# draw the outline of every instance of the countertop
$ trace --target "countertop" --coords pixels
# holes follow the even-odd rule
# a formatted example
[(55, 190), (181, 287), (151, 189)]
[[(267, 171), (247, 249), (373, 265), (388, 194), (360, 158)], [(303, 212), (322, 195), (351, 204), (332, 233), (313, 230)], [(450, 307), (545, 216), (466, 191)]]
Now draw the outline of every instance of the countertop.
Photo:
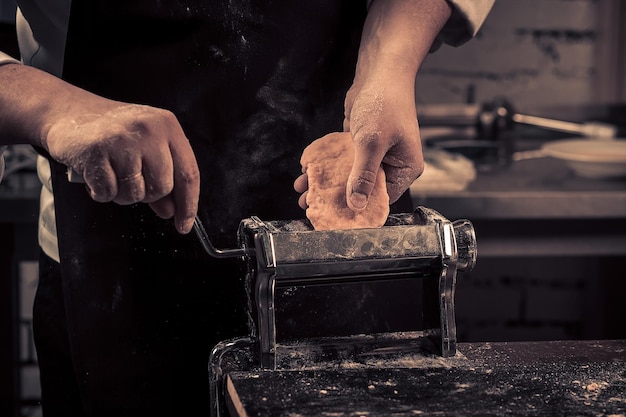
[(538, 416), (624, 416), (626, 412), (626, 341), (613, 340), (609, 341), (584, 341), (475, 343), (459, 344), (457, 356), (448, 359), (427, 357), (405, 366), (318, 369), (234, 372), (229, 373), (226, 382), (226, 401), (232, 416), (414, 416)]
[(589, 219), (626, 218), (626, 179), (601, 180), (578, 177), (562, 161), (549, 158), (515, 161), (509, 165), (495, 168), (489, 172), (478, 172), (475, 180), (462, 191), (440, 191), (410, 192), (414, 205), (423, 205), (438, 210), (449, 219), (466, 218), (474, 220), (489, 219)]

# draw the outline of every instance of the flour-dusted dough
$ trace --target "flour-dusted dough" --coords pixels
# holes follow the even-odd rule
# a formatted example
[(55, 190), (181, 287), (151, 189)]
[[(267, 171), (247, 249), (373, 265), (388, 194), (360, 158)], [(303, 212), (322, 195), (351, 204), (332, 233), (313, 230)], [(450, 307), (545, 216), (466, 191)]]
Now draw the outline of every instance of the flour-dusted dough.
[(316, 230), (333, 230), (381, 227), (385, 222), (389, 213), (389, 199), (386, 186), (384, 171), (380, 168), (373, 191), (368, 201), (367, 207), (362, 212), (354, 212), (347, 206), (346, 197), (346, 186), (354, 158), (354, 146), (350, 132), (335, 132), (327, 135), (315, 141), (305, 149), (301, 158), (301, 164), (305, 170), (308, 178), (308, 192), (306, 200), (308, 207), (305, 213)]

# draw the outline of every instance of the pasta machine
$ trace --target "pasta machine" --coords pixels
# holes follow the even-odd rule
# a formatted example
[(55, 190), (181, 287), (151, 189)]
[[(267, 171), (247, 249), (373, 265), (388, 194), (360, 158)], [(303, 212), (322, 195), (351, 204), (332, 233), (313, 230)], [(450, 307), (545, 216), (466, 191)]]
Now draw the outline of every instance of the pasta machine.
[[(476, 263), (477, 249), (473, 226), (469, 220), (450, 221), (434, 210), (419, 206), (413, 213), (391, 214), (382, 228), (320, 231), (315, 231), (307, 220), (266, 221), (253, 217), (241, 221), (238, 233), (240, 248), (220, 250), (213, 247), (201, 223), (197, 220), (194, 228), (205, 249), (213, 257), (240, 257), (246, 265), (246, 283), (248, 294), (251, 323), (249, 336), (220, 343), (213, 349), (209, 366), (212, 385), (212, 401), (219, 413), (220, 379), (231, 370), (268, 369), (280, 369), (287, 366), (280, 356), (282, 351), (292, 353), (305, 345), (309, 351), (316, 351), (316, 359), (328, 357), (328, 346), (310, 350), (320, 339), (311, 338), (309, 342), (282, 339), (277, 331), (277, 289), (292, 287), (308, 288), (355, 283), (380, 282), (406, 279), (423, 281), (422, 294), (415, 294), (415, 302), (421, 305), (423, 330), (416, 332), (408, 332), (400, 337), (421, 338), (432, 342), (435, 353), (444, 358), (456, 355), (456, 329), (454, 307), (454, 297), (457, 271), (470, 271)], [(334, 340), (334, 345), (349, 343), (352, 339), (348, 336)], [(395, 339), (373, 337), (379, 341)], [(360, 342), (371, 336), (361, 335)]]

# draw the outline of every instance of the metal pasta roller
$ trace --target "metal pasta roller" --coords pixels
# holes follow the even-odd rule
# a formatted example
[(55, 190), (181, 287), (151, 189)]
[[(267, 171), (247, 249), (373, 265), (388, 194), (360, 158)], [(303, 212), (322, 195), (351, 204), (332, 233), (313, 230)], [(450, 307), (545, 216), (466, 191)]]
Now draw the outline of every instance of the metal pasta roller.
[[(277, 289), (295, 287), (306, 289), (322, 285), (329, 286), (351, 283), (362, 283), (404, 279), (422, 280), (422, 299), (417, 293), (415, 302), (421, 305), (423, 331), (406, 333), (434, 342), (436, 353), (445, 358), (456, 355), (456, 329), (454, 307), (454, 299), (457, 271), (469, 271), (474, 267), (477, 254), (474, 227), (468, 220), (449, 221), (436, 211), (419, 206), (414, 213), (391, 215), (382, 228), (323, 231), (315, 231), (308, 221), (264, 221), (253, 216), (240, 222), (239, 235), (240, 248), (223, 250), (213, 248), (200, 222), (196, 222), (195, 229), (209, 255), (220, 257), (240, 257), (247, 263), (247, 285), (250, 312), (253, 323), (249, 337), (221, 342), (213, 349), (210, 362), (213, 404), (219, 411), (220, 380), (229, 370), (280, 369), (284, 367), (278, 357), (280, 349), (291, 343), (280, 339), (277, 333)], [(311, 345), (298, 340), (286, 349), (292, 354), (300, 347), (305, 346), (310, 350)], [(317, 357), (324, 357), (328, 350), (325, 346), (322, 351)], [(342, 339), (342, 343), (350, 343), (350, 337)]]

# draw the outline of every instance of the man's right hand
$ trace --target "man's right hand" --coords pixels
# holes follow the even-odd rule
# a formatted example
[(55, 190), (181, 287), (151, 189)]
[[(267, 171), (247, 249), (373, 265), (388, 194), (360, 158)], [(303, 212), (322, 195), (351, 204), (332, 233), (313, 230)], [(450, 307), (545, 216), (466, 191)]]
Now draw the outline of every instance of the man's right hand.
[(66, 165), (83, 177), (91, 197), (98, 202), (114, 202), (119, 204), (148, 203), (159, 216), (165, 218), (174, 217), (177, 229), (182, 233), (190, 232), (197, 210), (199, 191), (199, 171), (191, 146), (174, 114), (165, 110), (147, 106), (119, 103), (109, 108), (111, 102), (107, 102), (107, 109), (100, 113), (87, 113), (72, 117), (63, 117), (50, 124), (44, 142), (46, 148), (54, 159)]
[(147, 203), (162, 218), (173, 218), (178, 232), (187, 233), (191, 230), (198, 206), (200, 174), (193, 151), (174, 113), (162, 109), (113, 101), (72, 85), (43, 71), (16, 63), (0, 65), (0, 145), (24, 143), (42, 147), (57, 161), (67, 166), (83, 177), (93, 199), (100, 202), (112, 201), (120, 204)]

